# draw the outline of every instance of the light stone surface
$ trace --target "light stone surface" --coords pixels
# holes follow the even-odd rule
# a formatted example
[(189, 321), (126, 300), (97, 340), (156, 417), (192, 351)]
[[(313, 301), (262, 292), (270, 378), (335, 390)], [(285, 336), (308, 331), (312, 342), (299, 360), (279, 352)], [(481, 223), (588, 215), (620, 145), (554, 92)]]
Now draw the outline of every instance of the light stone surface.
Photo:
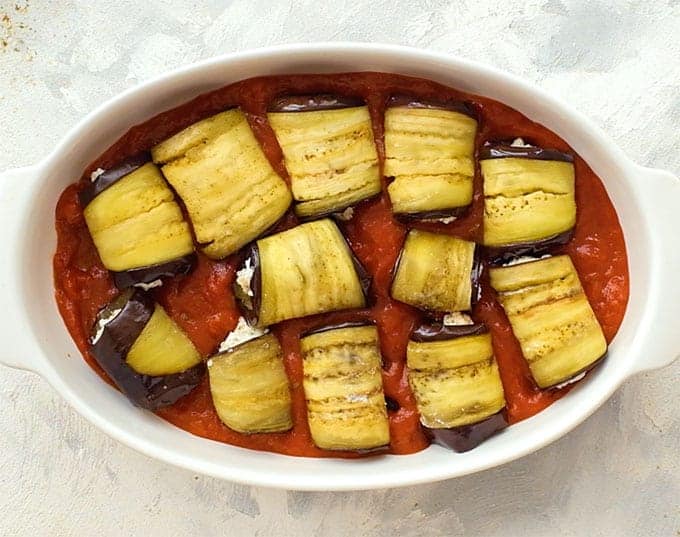
[[(0, 366), (0, 536), (240, 535), (561, 536), (680, 536), (680, 362), (670, 367), (632, 379), (600, 410), (570, 435), (537, 453), (498, 469), (433, 485), (358, 493), (295, 493), (243, 486), (196, 475), (148, 458), (114, 442), (79, 416), (39, 377)], [(400, 43), (458, 54), (504, 68), (539, 84), (593, 118), (639, 163), (680, 171), (680, 0), (531, 0), (516, 2), (479, 0), (363, 1), (264, 0), (190, 1), (0, 0), (0, 170), (38, 162), (85, 113), (122, 90), (174, 67), (216, 54), (271, 44), (305, 41), (346, 40)]]

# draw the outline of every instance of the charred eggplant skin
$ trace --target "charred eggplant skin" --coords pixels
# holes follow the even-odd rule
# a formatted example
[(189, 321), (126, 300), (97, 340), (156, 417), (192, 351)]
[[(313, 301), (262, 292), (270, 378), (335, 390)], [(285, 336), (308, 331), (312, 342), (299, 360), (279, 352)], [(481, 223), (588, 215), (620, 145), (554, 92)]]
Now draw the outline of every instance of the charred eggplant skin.
[(140, 283), (149, 283), (160, 278), (171, 277), (188, 274), (196, 264), (197, 256), (193, 253), (168, 262), (141, 268), (118, 272), (112, 272), (113, 279), (115, 284), (118, 289), (124, 289)]
[(78, 193), (80, 204), (83, 209), (97, 196), (102, 192), (127, 175), (151, 161), (150, 153), (143, 152), (127, 158), (114, 167), (107, 170), (97, 177), (96, 181), (91, 181)]
[(417, 98), (406, 94), (396, 94), (389, 97), (386, 104), (387, 108), (400, 106), (404, 106), (409, 108), (432, 109), (438, 109), (456, 112), (466, 115), (476, 120), (478, 119), (478, 115), (474, 107), (469, 103), (462, 101), (447, 101), (432, 99)]
[(504, 158), (523, 158), (539, 160), (559, 161), (573, 163), (574, 159), (573, 155), (553, 149), (548, 149), (535, 146), (514, 146), (507, 142), (495, 143), (486, 142), (479, 151), (479, 159), (482, 160)]
[(465, 215), (469, 211), (470, 207), (469, 205), (464, 207), (458, 207), (447, 210), (440, 210), (426, 211), (415, 213), (393, 213), (394, 218), (398, 221), (406, 224), (414, 222), (420, 222), (429, 220), (433, 220), (441, 218), (447, 218), (452, 217), (457, 218)]
[(303, 112), (327, 110), (333, 110), (361, 106), (365, 106), (365, 101), (357, 97), (336, 95), (332, 94), (311, 94), (307, 95), (300, 95), (282, 96), (277, 98), (271, 102), (268, 108), (268, 112)]
[(426, 323), (418, 326), (411, 333), (410, 340), (420, 343), (424, 342), (439, 341), (444, 341), (469, 336), (484, 334), (488, 332), (487, 326), (482, 323), (467, 325), (444, 325), (440, 323), (434, 323), (432, 324)]
[(423, 427), (426, 435), (433, 443), (452, 449), (459, 453), (466, 452), (476, 447), (485, 440), (504, 428), (508, 425), (504, 409), (486, 419), (476, 423), (453, 428), (443, 429), (436, 429)]
[(537, 257), (554, 252), (569, 243), (575, 234), (573, 228), (565, 232), (547, 238), (532, 242), (514, 244), (506, 247), (484, 247), (484, 252), (487, 259), (490, 264), (496, 266), (506, 263), (523, 256)]
[(150, 319), (154, 311), (154, 301), (149, 294), (138, 289), (131, 288), (121, 294), (103, 310), (103, 312), (121, 310), (106, 326), (99, 338), (92, 346), (92, 353), (98, 363), (128, 399), (137, 406), (151, 410), (172, 404), (195, 388), (204, 377), (205, 369), (203, 362), (183, 372), (169, 375), (155, 376), (139, 374), (126, 363), (126, 356)]

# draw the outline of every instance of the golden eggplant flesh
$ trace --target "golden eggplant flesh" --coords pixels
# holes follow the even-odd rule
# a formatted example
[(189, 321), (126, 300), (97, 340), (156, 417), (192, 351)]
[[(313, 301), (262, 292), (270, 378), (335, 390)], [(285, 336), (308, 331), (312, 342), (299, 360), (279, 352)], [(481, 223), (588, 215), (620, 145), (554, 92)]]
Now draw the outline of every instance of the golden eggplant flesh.
[(100, 174), (80, 192), (80, 199), (86, 223), (102, 262), (106, 268), (114, 272), (115, 283), (121, 288), (140, 283), (148, 283), (160, 277), (189, 272), (194, 260), (194, 250), (191, 233), (171, 190), (156, 166), (148, 160), (148, 155), (142, 154), (126, 160)]
[(269, 333), (211, 357), (207, 362), (210, 382), (210, 388), (214, 406), (221, 421), (230, 428), (241, 433), (267, 433), (288, 431), (292, 426), (290, 386), (283, 362), (283, 351), (276, 337)]
[(391, 296), (395, 299), (421, 309), (432, 312), (448, 312), (469, 311), (479, 298), (481, 263), (475, 243), (444, 234), (412, 229), (407, 236), (397, 263), (391, 288)]
[(473, 190), (475, 141), (477, 126), (474, 110), (464, 103), (449, 103), (420, 100), (398, 95), (391, 98), (386, 109), (384, 122), (385, 156), (384, 175), (394, 178), (387, 188), (396, 218), (408, 220), (456, 217), (464, 213), (472, 202)]
[(506, 424), (502, 411), (506, 405), (503, 388), (497, 364), (493, 352), (491, 337), (485, 325), (475, 325), (450, 327), (438, 325), (423, 325), (413, 332), (407, 347), (408, 380), (416, 400), (421, 422), (432, 439), (458, 451), (467, 451)]
[(307, 417), (313, 441), (320, 448), (334, 450), (370, 450), (390, 444), (389, 425), (382, 385), (381, 364), (377, 328), (369, 325), (324, 329), (304, 336), (300, 341), (303, 360), (303, 386), (307, 403)]
[(197, 239), (206, 255), (215, 259), (224, 258), (258, 237), (281, 218), (290, 205), (291, 195), (286, 183), (272, 168), (253, 133), (243, 112), (238, 109), (231, 109), (194, 124), (154, 147), (152, 153), (153, 160), (161, 165), (163, 173), (186, 206)]
[(569, 256), (561, 255), (525, 263), (490, 269), (490, 281), (507, 316), (537, 385), (543, 389), (564, 383), (589, 369), (607, 353), (607, 342), (582, 287), (576, 270)]
[(367, 106), (358, 99), (328, 95), (281, 97), (270, 106), (268, 120), (275, 134), (284, 156), (285, 165), (290, 176), (296, 214), (304, 220), (337, 212), (380, 193), (381, 187), (377, 150), (375, 146), (370, 115)]
[(364, 307), (366, 303), (365, 296), (370, 280), (367, 274), (355, 257), (336, 224), (331, 219), (323, 219), (302, 224), (289, 230), (260, 239), (251, 250), (245, 264), (253, 268), (250, 288), (246, 291), (236, 284), (236, 295), (241, 302), (245, 315), (252, 323), (265, 327), (285, 320), (338, 310)]
[(545, 253), (554, 247), (568, 241), (576, 221), (575, 180), (573, 157), (568, 154), (532, 146), (517, 146), (500, 144), (485, 146), (480, 152), (480, 166), (483, 177), (484, 193), (483, 242), (490, 250), (495, 261), (507, 260), (514, 256)]

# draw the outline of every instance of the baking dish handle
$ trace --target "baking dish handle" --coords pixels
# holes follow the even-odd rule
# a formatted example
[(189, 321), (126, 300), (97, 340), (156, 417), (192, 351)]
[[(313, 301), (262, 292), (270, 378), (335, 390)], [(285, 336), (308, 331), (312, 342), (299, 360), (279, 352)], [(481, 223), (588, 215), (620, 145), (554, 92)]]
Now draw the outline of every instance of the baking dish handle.
[(649, 300), (654, 306), (646, 320), (649, 326), (653, 327), (652, 335), (641, 360), (633, 365), (632, 374), (660, 368), (669, 365), (680, 356), (680, 179), (670, 172), (658, 169), (636, 166), (639, 179), (638, 197), (643, 201), (643, 208), (649, 220), (652, 236), (651, 240), (652, 258), (661, 260), (651, 271), (649, 286), (650, 292)]
[(41, 175), (41, 169), (38, 165), (10, 170), (0, 173), (0, 311), (3, 319), (0, 325), (0, 363), (15, 368), (31, 371), (42, 374), (43, 366), (40, 349), (31, 336), (32, 332), (24, 304), (24, 298), (19, 285), (22, 266), (17, 252), (21, 251), (20, 246), (25, 237), (21, 230), (23, 216), (28, 209), (28, 203), (37, 181)]

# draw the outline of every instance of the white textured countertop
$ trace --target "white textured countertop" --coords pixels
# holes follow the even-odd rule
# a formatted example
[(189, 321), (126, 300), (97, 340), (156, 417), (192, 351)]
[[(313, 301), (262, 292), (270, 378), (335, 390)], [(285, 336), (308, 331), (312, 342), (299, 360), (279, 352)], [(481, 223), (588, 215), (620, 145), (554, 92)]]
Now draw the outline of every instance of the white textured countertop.
[[(281, 535), (668, 536), (680, 536), (680, 362), (667, 369), (633, 378), (587, 422), (563, 439), (533, 455), (492, 471), (432, 485), (361, 493), (295, 493), (243, 486), (200, 476), (154, 461), (114, 442), (77, 415), (37, 376), (0, 367), (0, 536)], [(639, 163), (680, 171), (680, 1), (535, 0), (523, 2), (468, 0), (440, 0), (396, 2), (386, 0), (321, 2), (309, 0), (246, 0), (194, 2), (171, 0), (100, 2), (89, 0), (0, 0), (0, 170), (36, 162), (86, 113), (121, 90), (168, 69), (214, 54), (264, 45), (297, 41), (352, 40), (399, 43), (446, 51), (497, 65), (538, 83), (593, 118)]]

